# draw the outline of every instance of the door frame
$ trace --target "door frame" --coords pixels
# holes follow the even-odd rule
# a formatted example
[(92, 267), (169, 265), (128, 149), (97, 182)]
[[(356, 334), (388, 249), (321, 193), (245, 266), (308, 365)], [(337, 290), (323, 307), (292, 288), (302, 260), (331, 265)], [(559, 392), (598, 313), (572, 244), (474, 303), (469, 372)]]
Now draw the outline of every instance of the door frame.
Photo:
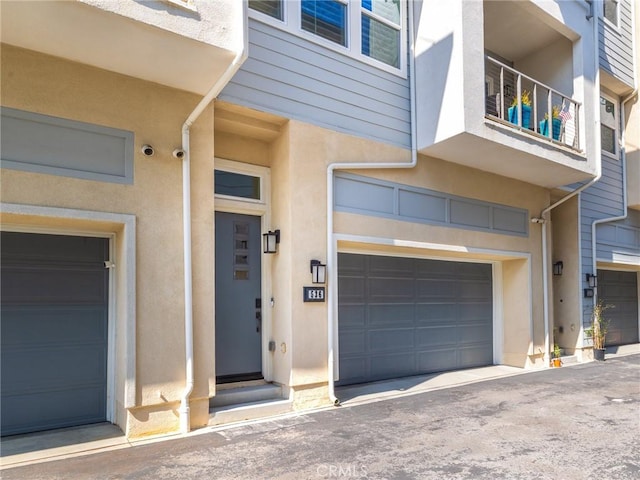
[(115, 349), (116, 327), (116, 300), (115, 296), (116, 288), (114, 270), (116, 254), (115, 247), (116, 233), (109, 233), (51, 227), (46, 227), (31, 225), (3, 224), (0, 231), (30, 234), (75, 236), (106, 239), (108, 243), (109, 258), (105, 263), (104, 268), (108, 269), (107, 330), (107, 359), (105, 413), (105, 420), (114, 424), (116, 415), (115, 409), (116, 378), (116, 353)]
[[(214, 194), (214, 210), (213, 225), (214, 251), (216, 238), (215, 229), (215, 212), (250, 215), (260, 217), (261, 232), (271, 231), (271, 186), (270, 169), (271, 168), (228, 160), (216, 157), (214, 161), (214, 170), (222, 170), (234, 173), (248, 175), (260, 178), (260, 199), (250, 199), (225, 195)], [(271, 266), (272, 260), (271, 255), (262, 254), (262, 245), (260, 245), (261, 259), (261, 289), (262, 307), (261, 311), (262, 317), (261, 342), (262, 358), (262, 373), (265, 381), (269, 382), (273, 380), (273, 370), (272, 359), (268, 348), (272, 330), (271, 302), (265, 301), (271, 298)], [(214, 257), (214, 303), (213, 308), (215, 313), (215, 254)]]

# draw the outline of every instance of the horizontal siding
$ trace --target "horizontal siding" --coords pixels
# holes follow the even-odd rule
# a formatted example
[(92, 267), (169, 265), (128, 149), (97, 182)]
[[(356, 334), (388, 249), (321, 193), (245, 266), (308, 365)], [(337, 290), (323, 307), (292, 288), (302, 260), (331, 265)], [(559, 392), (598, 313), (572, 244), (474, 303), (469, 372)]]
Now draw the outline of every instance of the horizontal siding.
[(630, 0), (621, 0), (619, 10), (620, 19), (619, 23), (620, 25), (619, 29), (613, 28), (601, 18), (599, 25), (599, 44), (600, 66), (606, 71), (623, 82), (630, 86), (634, 85), (633, 27), (632, 6)]
[(219, 99), (344, 132), (404, 147), (410, 147), (410, 103), (409, 80), (374, 67), (272, 26), (249, 19), (249, 58), (222, 92)]

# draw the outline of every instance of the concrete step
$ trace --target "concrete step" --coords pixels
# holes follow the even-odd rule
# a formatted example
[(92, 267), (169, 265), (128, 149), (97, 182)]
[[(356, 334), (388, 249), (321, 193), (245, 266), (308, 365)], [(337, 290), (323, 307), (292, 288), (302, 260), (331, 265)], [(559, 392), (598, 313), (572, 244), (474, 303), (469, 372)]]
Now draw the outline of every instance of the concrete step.
[(236, 388), (227, 388), (217, 391), (216, 395), (210, 399), (210, 408), (216, 409), (222, 407), (266, 401), (282, 400), (282, 388), (275, 384), (265, 383), (260, 385), (240, 386)]
[(562, 365), (576, 364), (580, 362), (578, 362), (578, 357), (575, 355), (565, 355), (561, 356)]
[(293, 411), (293, 402), (288, 399), (281, 399), (275, 400), (274, 399), (261, 401), (211, 408), (209, 414), (209, 420), (208, 425), (212, 426), (258, 419), (289, 413)]

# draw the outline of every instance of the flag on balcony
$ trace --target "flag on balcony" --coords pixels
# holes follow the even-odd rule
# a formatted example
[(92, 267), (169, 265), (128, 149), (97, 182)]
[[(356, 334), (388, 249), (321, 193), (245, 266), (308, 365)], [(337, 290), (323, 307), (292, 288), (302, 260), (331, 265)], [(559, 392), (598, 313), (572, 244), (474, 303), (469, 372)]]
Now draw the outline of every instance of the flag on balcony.
[(572, 118), (572, 116), (570, 112), (570, 103), (563, 101), (563, 105), (561, 110), (558, 114), (564, 124)]

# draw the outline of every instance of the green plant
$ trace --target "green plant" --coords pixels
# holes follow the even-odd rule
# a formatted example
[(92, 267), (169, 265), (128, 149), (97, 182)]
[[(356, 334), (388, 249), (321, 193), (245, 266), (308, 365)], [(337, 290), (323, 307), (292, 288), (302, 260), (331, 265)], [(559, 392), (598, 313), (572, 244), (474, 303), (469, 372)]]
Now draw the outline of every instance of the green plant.
[(585, 332), (588, 336), (592, 338), (593, 344), (593, 348), (596, 349), (601, 350), (605, 348), (605, 342), (609, 324), (609, 320), (605, 318), (604, 313), (608, 308), (614, 308), (614, 305), (607, 304), (605, 305), (602, 300), (598, 300), (593, 307), (591, 321), (592, 319), (592, 325)]
[[(531, 95), (529, 91), (525, 90), (523, 90), (521, 94), (521, 101), (522, 105), (531, 107)], [(512, 107), (518, 105), (518, 99), (516, 95), (513, 100), (511, 104)]]
[[(552, 118), (559, 118), (560, 108), (561, 107), (557, 105), (553, 105), (552, 108)], [(548, 113), (545, 113), (544, 118), (546, 121), (549, 118)]]
[(555, 344), (554, 346), (554, 350), (553, 352), (554, 358), (560, 358), (561, 356), (561, 350), (558, 344)]

